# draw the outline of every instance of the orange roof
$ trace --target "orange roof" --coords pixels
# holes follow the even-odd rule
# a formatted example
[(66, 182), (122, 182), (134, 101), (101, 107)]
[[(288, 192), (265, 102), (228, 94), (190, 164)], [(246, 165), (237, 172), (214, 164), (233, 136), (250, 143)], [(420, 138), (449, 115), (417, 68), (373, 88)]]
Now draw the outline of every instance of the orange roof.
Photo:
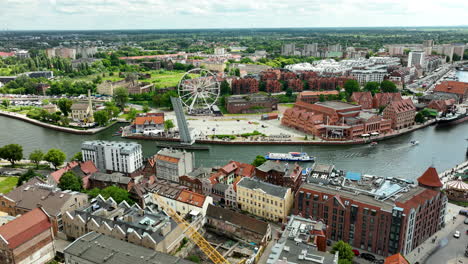
[(172, 157), (163, 155), (161, 154), (157, 154), (156, 159), (159, 160), (165, 161), (173, 163), (177, 163), (179, 162), (179, 158)]
[(14, 249), (42, 233), (51, 227), (48, 215), (40, 208), (36, 208), (31, 211), (0, 227), (0, 235), (8, 244), (8, 248)]
[(187, 190), (182, 190), (177, 199), (179, 201), (192, 205), (199, 207), (203, 207), (203, 206), (206, 196)]
[(417, 179), (420, 184), (431, 187), (442, 187), (443, 185), (440, 180), (439, 176), (435, 168), (433, 167), (429, 167), (423, 174), (422, 176), (421, 176)]
[(163, 124), (164, 122), (164, 116), (145, 116), (143, 117), (136, 117), (134, 123), (134, 124), (139, 125), (141, 125), (150, 123), (159, 124)]
[(384, 264), (409, 264), (409, 262), (399, 253), (392, 255), (386, 258)]
[(468, 87), (468, 83), (464, 82), (450, 81), (444, 81), (438, 85), (434, 88), (434, 92), (441, 92), (452, 93), (456, 94), (463, 95), (467, 93)]

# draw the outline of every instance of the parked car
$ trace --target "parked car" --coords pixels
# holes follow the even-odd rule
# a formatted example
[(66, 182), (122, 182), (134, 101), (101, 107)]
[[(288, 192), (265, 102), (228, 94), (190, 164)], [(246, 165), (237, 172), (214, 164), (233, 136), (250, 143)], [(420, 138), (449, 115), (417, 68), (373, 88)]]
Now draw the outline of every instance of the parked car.
[(468, 217), (464, 220), (464, 224), (468, 224)]
[(360, 256), (362, 258), (369, 261), (374, 262), (376, 259), (377, 258), (373, 255), (368, 253), (361, 253)]
[(384, 264), (385, 262), (385, 260), (382, 259), (374, 261), (375, 264)]
[(455, 238), (459, 238), (460, 236), (460, 231), (455, 231), (454, 236)]
[(463, 209), (459, 211), (459, 214), (464, 215), (468, 215), (468, 210), (465, 210)]
[(359, 256), (360, 254), (359, 250), (355, 249), (352, 250), (355, 256)]

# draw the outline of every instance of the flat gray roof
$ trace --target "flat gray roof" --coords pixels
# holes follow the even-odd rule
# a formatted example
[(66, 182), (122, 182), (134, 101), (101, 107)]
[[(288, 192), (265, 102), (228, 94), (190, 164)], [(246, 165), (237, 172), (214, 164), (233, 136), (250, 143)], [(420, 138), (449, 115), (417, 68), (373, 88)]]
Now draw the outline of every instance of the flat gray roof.
[(237, 186), (240, 186), (249, 189), (253, 190), (254, 189), (260, 189), (264, 191), (266, 193), (270, 195), (282, 198), (284, 198), (289, 188), (279, 186), (264, 182), (258, 179), (254, 179), (246, 177), (244, 177), (238, 182)]
[(336, 110), (341, 110), (350, 108), (354, 108), (360, 105), (355, 105), (347, 103), (346, 103), (339, 101), (326, 101), (324, 102), (318, 102), (315, 104), (320, 105), (321, 105), (332, 108)]

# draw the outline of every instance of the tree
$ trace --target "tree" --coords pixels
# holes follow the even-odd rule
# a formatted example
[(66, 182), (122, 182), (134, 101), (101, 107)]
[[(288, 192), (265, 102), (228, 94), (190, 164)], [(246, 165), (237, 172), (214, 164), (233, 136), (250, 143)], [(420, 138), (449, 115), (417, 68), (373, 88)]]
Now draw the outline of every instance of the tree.
[(131, 108), (128, 114), (127, 115), (127, 119), (126, 117), (127, 121), (129, 121), (135, 119), (138, 113), (138, 112), (135, 108)]
[(8, 145), (3, 146), (5, 147), (0, 148), (0, 158), (7, 160), (11, 163), (12, 166), (14, 166), (16, 161), (20, 161), (23, 157), (23, 147), (17, 144), (10, 144)]
[(125, 201), (130, 204), (133, 204), (134, 202), (130, 197), (130, 196), (129, 192), (123, 189), (119, 188), (115, 186), (110, 186), (100, 190), (102, 189), (95, 188), (86, 192), (93, 198), (100, 194), (102, 196), (107, 200), (110, 196), (111, 197), (118, 203)]
[(379, 92), (380, 92), (380, 84), (377, 82), (367, 82), (365, 86), (364, 85), (364, 90), (367, 91), (371, 92), (372, 94), (373, 95), (374, 95)]
[(30, 152), (29, 158), (32, 162), (36, 164), (36, 169), (39, 169), (39, 163), (43, 160), (44, 156), (44, 153), (40, 150), (34, 150), (31, 154)]
[(388, 80), (383, 80), (385, 81), (382, 81), (380, 86), (382, 91), (382, 92), (387, 93), (397, 93), (398, 91), (397, 87), (396, 87), (395, 83), (392, 82)]
[(461, 56), (459, 56), (459, 55), (454, 53), (452, 58), (454, 62), (455, 61), (460, 61), (461, 60)]
[(286, 96), (291, 97), (293, 93), (293, 90), (291, 88), (287, 88), (286, 91)]
[(320, 94), (319, 96), (319, 100), (320, 102), (324, 102), (325, 101), (325, 97), (324, 94)]
[(68, 116), (68, 115), (71, 111), (71, 106), (73, 105), (73, 101), (67, 98), (62, 98), (57, 101), (57, 105), (62, 113), (64, 114), (62, 115)]
[(231, 89), (229, 83), (225, 80), (223, 80), (220, 85), (220, 94), (223, 95), (230, 95), (231, 93)]
[(424, 115), (420, 112), (418, 112), (415, 116), (415, 122), (420, 123), (424, 123), (425, 119)]
[(49, 150), (44, 157), (44, 161), (45, 160), (49, 162), (53, 165), (56, 170), (57, 168), (57, 167), (63, 164), (66, 159), (66, 157), (65, 153), (58, 149), (53, 148)]
[(102, 110), (94, 112), (93, 117), (94, 115), (94, 121), (100, 126), (105, 126), (108, 122), (110, 118), (108, 112), (105, 110)]
[(17, 186), (21, 186), (23, 183), (28, 181), (34, 177), (36, 176), (40, 176), (39, 174), (35, 173), (35, 171), (34, 170), (30, 168), (28, 171), (23, 174), (19, 176), (17, 184)]
[(261, 155), (257, 155), (255, 159), (252, 163), (253, 166), (258, 167), (260, 166), (267, 161), (265, 157)]
[(176, 126), (174, 124), (173, 121), (174, 120), (167, 119), (169, 120), (165, 120), (164, 123), (164, 129), (167, 131), (169, 131)]
[(237, 68), (233, 71), (235, 72), (235, 76), (241, 77), (240, 76), (240, 70), (241, 69)]
[(128, 101), (129, 99), (129, 95), (127, 89), (123, 87), (118, 87), (114, 92), (113, 98), (115, 102), (116, 105), (121, 109), (123, 109)]
[(352, 251), (352, 247), (347, 243), (343, 242), (345, 241), (340, 240), (333, 245), (331, 252), (333, 254), (336, 252), (338, 252), (339, 256), (339, 260), (347, 260), (351, 263), (354, 256), (354, 252)]
[(83, 156), (81, 151), (76, 153), (75, 153), (71, 159), (70, 161), (76, 161), (83, 162)]
[(345, 92), (346, 92), (348, 96), (351, 96), (353, 92), (358, 92), (360, 91), (360, 87), (358, 82), (355, 80), (347, 80), (344, 85)]
[(144, 102), (143, 105), (143, 111), (144, 113), (148, 113), (150, 110), (150, 109), (147, 102)]
[(64, 173), (60, 179), (58, 185), (59, 188), (63, 190), (80, 191), (83, 189), (82, 179), (73, 172), (71, 171), (67, 171), (69, 172)]
[(2, 102), (2, 104), (4, 107), (8, 107), (10, 105), (10, 101), (8, 99), (4, 99)]
[(108, 115), (110, 118), (115, 117), (117, 117), (120, 113), (121, 112), (119, 107), (116, 106), (114, 102), (106, 102), (105, 105), (105, 109), (108, 113)]

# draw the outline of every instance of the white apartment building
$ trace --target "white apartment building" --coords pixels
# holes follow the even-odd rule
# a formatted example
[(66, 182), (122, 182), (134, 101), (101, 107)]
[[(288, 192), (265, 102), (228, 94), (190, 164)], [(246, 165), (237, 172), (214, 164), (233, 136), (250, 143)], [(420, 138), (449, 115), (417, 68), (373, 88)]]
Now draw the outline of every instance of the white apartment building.
[(408, 63), (407, 67), (411, 67), (414, 66), (419, 65), (422, 67), (424, 67), (425, 63), (425, 53), (422, 51), (413, 51), (409, 53), (408, 62)]
[(363, 86), (368, 82), (379, 82), (379, 83), (383, 81), (385, 76), (388, 74), (386, 69), (370, 68), (369, 69), (359, 70), (355, 70), (351, 71), (351, 75), (354, 76), (361, 86)]
[(97, 140), (95, 141), (87, 141), (83, 142), (81, 147), (83, 159), (83, 161), (91, 160), (100, 171), (111, 172), (132, 173), (141, 168), (143, 164), (142, 148), (140, 144), (130, 142), (102, 141)]

